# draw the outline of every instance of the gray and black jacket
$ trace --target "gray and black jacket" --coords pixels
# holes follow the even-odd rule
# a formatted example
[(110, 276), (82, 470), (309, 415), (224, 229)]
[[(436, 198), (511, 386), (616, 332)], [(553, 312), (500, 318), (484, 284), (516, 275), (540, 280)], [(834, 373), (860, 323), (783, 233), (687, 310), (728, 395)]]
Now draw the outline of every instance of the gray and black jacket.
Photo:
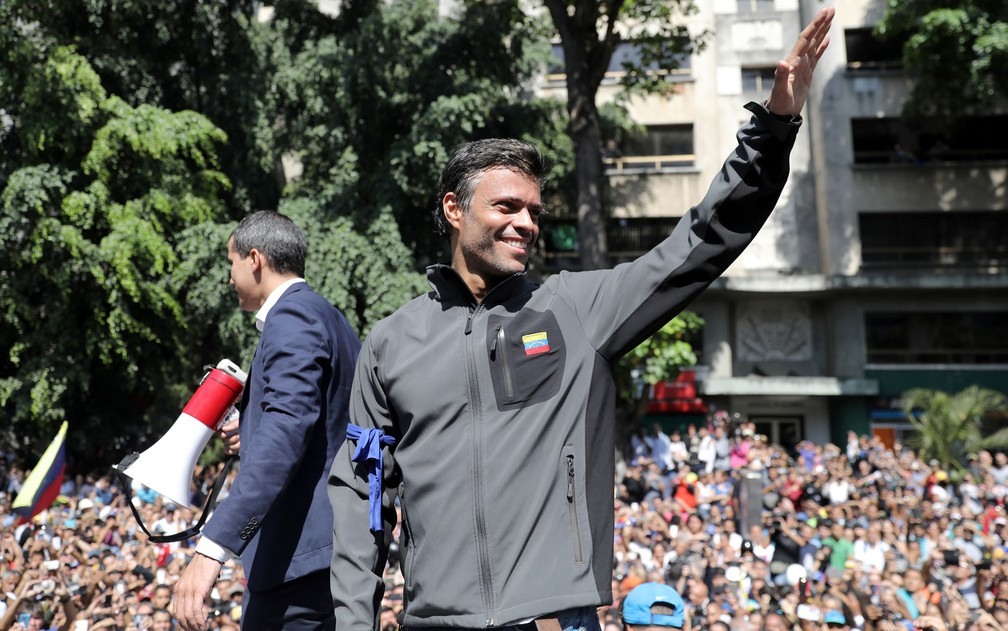
[[(752, 121), (738, 133), (738, 144), (701, 203), (685, 214), (667, 239), (637, 260), (608, 270), (556, 274), (538, 285), (521, 273), (498, 284), (479, 303), (451, 267), (433, 266), (427, 271), (432, 292), (417, 298), (374, 327), (359, 355), (350, 407), (351, 422), (366, 428), (378, 427), (398, 442), (384, 451), (386, 534), (395, 526), (394, 495), (401, 503), (401, 562), (405, 580), (405, 626), (496, 627), (575, 607), (605, 605), (612, 600), (615, 362), (682, 310), (732, 263), (754, 237), (774, 207), (788, 175), (788, 158), (801, 119), (784, 121), (751, 102)], [(369, 532), (367, 475), (351, 458), (356, 445), (349, 441), (337, 455), (328, 482), (334, 517), (333, 594), (340, 631), (375, 629), (383, 586), (382, 575), (389, 538)]]

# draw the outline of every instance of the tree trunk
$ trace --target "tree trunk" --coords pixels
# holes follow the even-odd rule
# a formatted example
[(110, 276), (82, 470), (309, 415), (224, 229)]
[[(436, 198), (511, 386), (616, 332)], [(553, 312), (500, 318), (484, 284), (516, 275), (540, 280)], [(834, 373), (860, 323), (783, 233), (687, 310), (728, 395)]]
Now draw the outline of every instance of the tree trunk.
[(600, 269), (608, 266), (608, 256), (605, 221), (602, 212), (602, 197), (603, 177), (601, 155), (600, 135), (597, 111), (592, 101), (590, 107), (586, 107), (580, 112), (571, 111), (569, 133), (575, 145), (576, 162), (578, 236), (579, 240), (581, 269)]
[[(602, 213), (602, 199), (603, 179), (598, 108), (594, 99), (612, 54), (612, 37), (605, 37), (600, 42), (597, 27), (599, 16), (599, 5), (591, 1), (577, 2), (572, 11), (565, 0), (545, 0), (561, 39), (564, 55), (567, 94), (568, 132), (575, 146), (575, 166), (576, 170), (578, 234), (581, 269), (596, 269), (608, 266), (605, 223)], [(605, 30), (611, 36), (612, 24)], [(613, 7), (613, 14), (618, 13), (618, 7)]]

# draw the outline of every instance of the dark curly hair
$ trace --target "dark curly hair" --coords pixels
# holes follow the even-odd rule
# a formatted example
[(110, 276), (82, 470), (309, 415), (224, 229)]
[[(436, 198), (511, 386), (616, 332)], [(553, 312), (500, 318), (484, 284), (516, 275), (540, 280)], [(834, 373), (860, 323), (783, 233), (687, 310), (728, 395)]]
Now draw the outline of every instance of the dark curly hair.
[(434, 222), (439, 234), (450, 234), (450, 226), (444, 217), (442, 201), (447, 193), (454, 192), (461, 207), (468, 212), (478, 177), (481, 173), (494, 168), (506, 168), (522, 174), (540, 183), (544, 182), (547, 172), (547, 166), (544, 158), (537, 148), (529, 143), (516, 139), (491, 138), (466, 143), (453, 151), (439, 178), (438, 191), (433, 211)]

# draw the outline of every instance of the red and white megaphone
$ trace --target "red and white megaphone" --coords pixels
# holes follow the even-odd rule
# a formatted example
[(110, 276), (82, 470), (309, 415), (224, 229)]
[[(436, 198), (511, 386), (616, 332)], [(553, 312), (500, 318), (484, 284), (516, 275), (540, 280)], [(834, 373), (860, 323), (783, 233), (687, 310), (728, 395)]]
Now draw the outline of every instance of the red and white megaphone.
[(140, 454), (132, 454), (113, 467), (119, 472), (151, 489), (180, 506), (190, 507), (190, 489), (193, 472), (199, 456), (209, 439), (220, 425), (230, 408), (238, 401), (248, 375), (231, 361), (224, 359), (214, 368), (209, 371), (169, 431), (153, 445)]

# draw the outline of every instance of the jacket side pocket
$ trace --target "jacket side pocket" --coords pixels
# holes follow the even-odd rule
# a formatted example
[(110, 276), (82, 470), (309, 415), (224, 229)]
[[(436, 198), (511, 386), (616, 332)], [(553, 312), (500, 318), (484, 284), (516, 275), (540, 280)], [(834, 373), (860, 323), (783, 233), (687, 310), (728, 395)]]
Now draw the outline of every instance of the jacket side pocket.
[(571, 534), (573, 545), (574, 561), (579, 564), (584, 562), (583, 550), (581, 536), (581, 526), (578, 514), (578, 507), (580, 490), (577, 478), (577, 472), (580, 465), (576, 460), (573, 445), (565, 445), (562, 452), (561, 465), (563, 472), (563, 478), (566, 482), (566, 497)]
[(401, 561), (402, 570), (405, 581), (404, 589), (408, 592), (412, 592), (414, 587), (412, 567), (415, 556), (415, 544), (409, 522), (405, 494), (405, 484), (401, 483), (399, 489), (399, 495), (402, 518), (402, 533), (400, 539), (400, 547), (405, 549), (405, 555)]

